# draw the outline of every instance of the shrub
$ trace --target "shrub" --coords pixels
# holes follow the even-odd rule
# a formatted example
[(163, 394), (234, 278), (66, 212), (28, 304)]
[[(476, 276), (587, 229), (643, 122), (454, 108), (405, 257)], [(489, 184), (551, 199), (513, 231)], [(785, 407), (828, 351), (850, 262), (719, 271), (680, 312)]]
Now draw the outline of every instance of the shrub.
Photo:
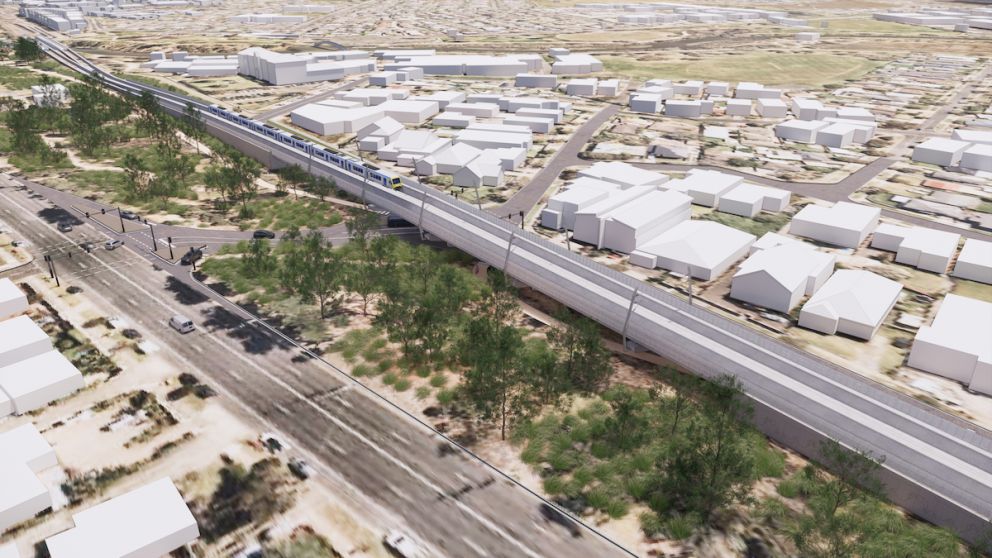
[(399, 378), (395, 383), (393, 387), (396, 391), (401, 392), (405, 391), (411, 387), (411, 381), (405, 378)]
[(446, 383), (447, 379), (443, 374), (436, 374), (430, 378), (430, 385), (434, 387), (439, 388), (443, 387)]
[(677, 540), (685, 540), (691, 536), (700, 523), (699, 519), (690, 514), (686, 515), (677, 514), (668, 518), (664, 523), (664, 531), (669, 538)]
[(425, 386), (421, 386), (416, 389), (415, 394), (417, 399), (422, 400), (427, 398), (431, 395), (432, 391), (429, 387)]

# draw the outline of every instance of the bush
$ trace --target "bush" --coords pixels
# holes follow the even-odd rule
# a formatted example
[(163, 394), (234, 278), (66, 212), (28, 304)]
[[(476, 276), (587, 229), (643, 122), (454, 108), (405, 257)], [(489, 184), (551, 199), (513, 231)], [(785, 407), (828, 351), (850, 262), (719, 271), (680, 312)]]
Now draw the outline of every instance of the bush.
[(684, 515), (676, 514), (668, 518), (664, 523), (664, 532), (670, 538), (676, 540), (684, 540), (689, 538), (700, 524), (699, 519), (693, 515)]
[(357, 377), (368, 376), (372, 375), (372, 368), (365, 364), (360, 364), (353, 367), (352, 371), (352, 375)]
[(437, 396), (438, 402), (443, 405), (447, 405), (452, 403), (456, 397), (456, 393), (454, 390), (446, 389), (440, 391)]
[(411, 381), (405, 378), (399, 378), (395, 383), (393, 387), (396, 391), (401, 392), (405, 391), (411, 387)]
[(398, 379), (396, 375), (392, 373), (387, 373), (382, 380), (384, 384), (389, 385), (393, 385), (397, 383)]
[(447, 379), (443, 374), (437, 374), (432, 376), (429, 382), (431, 386), (438, 388), (443, 387), (446, 383)]

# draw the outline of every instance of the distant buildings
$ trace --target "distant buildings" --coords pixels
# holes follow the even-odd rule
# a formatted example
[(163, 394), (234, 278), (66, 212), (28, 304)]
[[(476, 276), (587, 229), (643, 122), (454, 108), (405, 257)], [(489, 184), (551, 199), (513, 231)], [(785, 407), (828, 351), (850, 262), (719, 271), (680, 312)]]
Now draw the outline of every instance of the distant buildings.
[(282, 85), (342, 79), (349, 75), (375, 71), (375, 62), (367, 57), (367, 53), (357, 52), (344, 59), (334, 59), (345, 55), (336, 54), (332, 51), (327, 53), (302, 53), (298, 54), (278, 53), (259, 47), (251, 47), (238, 52), (238, 73), (275, 85)]
[(992, 172), (992, 132), (967, 130), (956, 130), (952, 135), (952, 139), (942, 138), (931, 138), (915, 146), (912, 157), (914, 161), (946, 167), (958, 167), (979, 171)]

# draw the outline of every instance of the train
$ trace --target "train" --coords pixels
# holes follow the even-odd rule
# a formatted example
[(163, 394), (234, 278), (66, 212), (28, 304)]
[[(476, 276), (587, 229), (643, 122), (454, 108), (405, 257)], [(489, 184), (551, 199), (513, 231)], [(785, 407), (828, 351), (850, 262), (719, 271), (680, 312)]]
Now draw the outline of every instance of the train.
[(55, 51), (67, 57), (73, 57), (82, 72), (124, 92), (139, 96), (143, 90), (147, 90), (168, 101), (181, 106), (191, 104), (198, 110), (206, 112), (301, 151), (312, 157), (317, 158), (334, 165), (349, 173), (388, 188), (399, 190), (404, 186), (401, 178), (384, 171), (372, 165), (341, 153), (334, 152), (287, 132), (216, 105), (205, 106), (201, 103), (151, 86), (135, 84), (117, 77), (97, 67), (51, 39), (39, 35), (39, 41), (43, 49), (50, 52)]
[(207, 109), (208, 113), (232, 122), (260, 134), (302, 151), (313, 157), (330, 163), (350, 173), (357, 175), (386, 187), (398, 190), (402, 188), (402, 182), (400, 178), (389, 174), (371, 165), (331, 151), (297, 136), (285, 132), (268, 124), (257, 121), (240, 114), (229, 111), (217, 105), (210, 105)]

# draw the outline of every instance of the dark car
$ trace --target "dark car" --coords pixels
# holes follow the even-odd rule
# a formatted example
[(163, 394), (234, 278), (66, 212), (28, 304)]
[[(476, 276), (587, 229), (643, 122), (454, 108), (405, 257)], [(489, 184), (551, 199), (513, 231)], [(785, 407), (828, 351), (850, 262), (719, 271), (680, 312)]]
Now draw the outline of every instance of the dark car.
[(184, 254), (181, 258), (180, 263), (183, 265), (191, 265), (199, 260), (203, 257), (203, 253), (202, 249), (190, 248), (190, 250)]
[(400, 217), (390, 214), (387, 218), (387, 222), (386, 224), (388, 228), (396, 228), (413, 227), (413, 224)]
[(580, 537), (582, 534), (581, 530), (574, 520), (570, 518), (558, 509), (546, 503), (540, 504), (540, 512), (544, 519), (549, 522), (555, 523), (567, 529), (572, 537)]
[(129, 220), (138, 220), (140, 216), (133, 212), (124, 210), (126, 211), (121, 211), (120, 214), (121, 218)]
[(71, 223), (67, 222), (61, 222), (57, 224), (57, 229), (62, 232), (69, 232), (73, 230), (73, 226)]
[(275, 233), (268, 230), (261, 229), (253, 231), (253, 239), (275, 239)]

